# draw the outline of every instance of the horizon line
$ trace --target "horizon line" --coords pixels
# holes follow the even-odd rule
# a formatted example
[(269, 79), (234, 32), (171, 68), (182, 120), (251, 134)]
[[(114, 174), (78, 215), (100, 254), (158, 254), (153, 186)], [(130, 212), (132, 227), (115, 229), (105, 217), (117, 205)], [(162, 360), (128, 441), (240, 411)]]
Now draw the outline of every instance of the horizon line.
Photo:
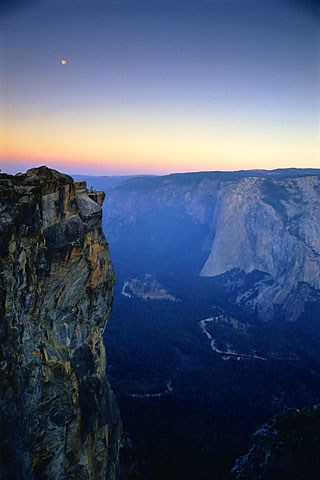
[(81, 172), (71, 172), (67, 168), (66, 170), (54, 168), (44, 164), (41, 164), (37, 166), (33, 166), (26, 168), (25, 172), (18, 171), (20, 169), (12, 169), (17, 171), (12, 173), (4, 171), (1, 167), (0, 174), (5, 174), (14, 176), (20, 173), (27, 173), (27, 171), (33, 168), (39, 168), (45, 166), (53, 170), (73, 176), (100, 177), (139, 177), (146, 176), (151, 177), (175, 175), (181, 175), (207, 173), (229, 173), (252, 172), (267, 172), (286, 171), (290, 170), (301, 171), (320, 171), (320, 167), (293, 167), (264, 168), (233, 169), (231, 170), (224, 169), (204, 170), (196, 170), (176, 171), (164, 173), (149, 173), (145, 172), (139, 173), (116, 173), (104, 174), (95, 173), (97, 174), (92, 174)]

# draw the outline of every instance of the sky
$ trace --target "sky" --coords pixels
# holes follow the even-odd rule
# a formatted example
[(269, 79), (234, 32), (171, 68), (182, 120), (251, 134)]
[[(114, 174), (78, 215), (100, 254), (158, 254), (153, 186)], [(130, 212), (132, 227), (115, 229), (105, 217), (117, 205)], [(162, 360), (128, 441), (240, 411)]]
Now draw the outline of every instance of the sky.
[[(99, 175), (153, 173), (160, 174), (188, 171), (304, 167), (320, 168), (320, 68), (319, 64), (320, 22), (318, 2), (309, 0), (2, 0), (0, 14), (0, 169), (13, 173), (44, 164), (65, 172)], [(62, 59), (68, 60), (66, 65), (61, 64)]]

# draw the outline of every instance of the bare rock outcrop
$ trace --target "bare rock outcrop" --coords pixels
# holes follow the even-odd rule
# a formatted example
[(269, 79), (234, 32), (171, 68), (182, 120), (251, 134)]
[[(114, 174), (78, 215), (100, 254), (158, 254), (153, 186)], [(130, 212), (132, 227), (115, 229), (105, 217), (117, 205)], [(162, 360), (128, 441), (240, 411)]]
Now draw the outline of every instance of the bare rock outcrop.
[(0, 479), (13, 480), (114, 479), (116, 475), (121, 428), (117, 405), (105, 375), (105, 351), (102, 335), (111, 310), (115, 278), (107, 244), (101, 226), (103, 192), (87, 192), (85, 183), (76, 184), (71, 177), (41, 166), (15, 176), (0, 174), (0, 432)]

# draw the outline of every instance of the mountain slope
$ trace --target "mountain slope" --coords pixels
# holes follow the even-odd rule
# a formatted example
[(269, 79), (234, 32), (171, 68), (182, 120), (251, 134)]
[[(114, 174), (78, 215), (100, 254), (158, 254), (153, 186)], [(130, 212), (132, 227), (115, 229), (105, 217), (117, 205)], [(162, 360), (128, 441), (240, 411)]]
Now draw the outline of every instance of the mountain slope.
[(232, 470), (231, 480), (300, 480), (304, 479), (315, 480), (319, 478), (320, 466), (320, 412), (317, 406), (310, 409), (300, 410), (292, 409), (283, 414), (276, 417), (257, 431), (253, 437), (254, 443), (249, 452), (238, 460)]
[(131, 179), (109, 192), (106, 204), (105, 226), (108, 230), (111, 243), (119, 242), (119, 248), (139, 257), (142, 263), (155, 265), (158, 259), (168, 270), (181, 266), (205, 277), (216, 277), (236, 270), (247, 274), (254, 271), (260, 271), (266, 279), (253, 287), (255, 295), (250, 288), (235, 300), (249, 311), (254, 312), (263, 320), (271, 319), (278, 315), (294, 320), (303, 312), (305, 300), (317, 298), (320, 285), (320, 177), (316, 175), (309, 176), (307, 171), (290, 171), (262, 172), (216, 172), (172, 175), (161, 177)]

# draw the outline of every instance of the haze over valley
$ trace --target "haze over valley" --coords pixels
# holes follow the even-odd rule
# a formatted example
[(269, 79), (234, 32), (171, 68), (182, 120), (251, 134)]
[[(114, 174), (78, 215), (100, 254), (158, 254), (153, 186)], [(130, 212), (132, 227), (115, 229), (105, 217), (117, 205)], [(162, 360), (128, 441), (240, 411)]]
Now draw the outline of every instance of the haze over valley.
[(147, 177), (120, 178), (112, 186), (108, 178), (88, 177), (88, 185), (106, 189), (103, 223), (117, 275), (113, 312), (106, 334), (109, 375), (119, 401), (124, 423), (137, 451), (139, 468), (147, 478), (210, 478), (208, 472), (215, 471), (215, 478), (226, 478), (237, 458), (249, 449), (253, 432), (273, 416), (289, 407), (308, 407), (319, 402), (319, 313), (320, 301), (319, 280), (320, 170), (293, 169), (270, 171), (207, 172)]

